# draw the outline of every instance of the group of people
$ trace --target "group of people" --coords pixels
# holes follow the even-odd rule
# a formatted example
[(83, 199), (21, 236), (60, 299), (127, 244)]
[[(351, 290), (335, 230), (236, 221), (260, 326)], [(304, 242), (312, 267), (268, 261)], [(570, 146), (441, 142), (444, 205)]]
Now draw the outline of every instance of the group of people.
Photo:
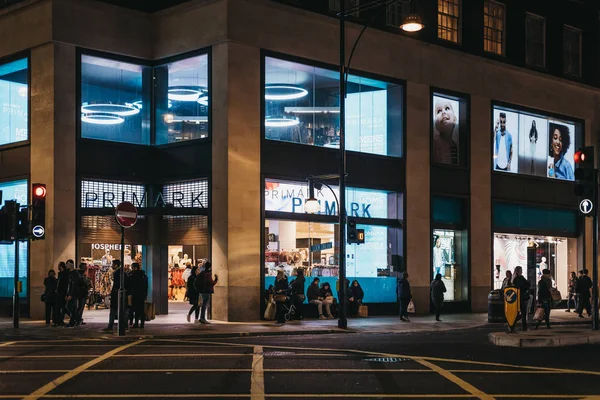
[(203, 260), (196, 266), (192, 266), (188, 264), (182, 276), (186, 281), (186, 298), (188, 298), (191, 307), (186, 317), (187, 322), (191, 322), (191, 314), (195, 315), (194, 323), (211, 324), (206, 318), (206, 312), (211, 296), (214, 292), (214, 287), (218, 281), (218, 275), (214, 275), (214, 280), (212, 274), (212, 266), (209, 260)]
[[(58, 276), (54, 269), (49, 270), (47, 277), (43, 280), (45, 289), (41, 299), (45, 304), (45, 320), (47, 325), (72, 327), (84, 324), (82, 317), (86, 302), (89, 289), (92, 285), (86, 275), (87, 266), (83, 262), (76, 270), (73, 260), (70, 259), (65, 262), (59, 262), (58, 267)], [(65, 315), (69, 316), (69, 320), (68, 325), (64, 323)]]
[[(410, 322), (408, 316), (409, 310), (409, 306), (412, 300), (412, 294), (410, 284), (408, 280), (409, 275), (407, 272), (403, 272), (398, 282), (397, 289), (397, 295), (399, 303), (399, 317), (402, 322)], [(443, 281), (441, 273), (437, 273), (432, 281), (430, 285), (430, 297), (435, 309), (435, 321), (441, 321), (440, 316), (444, 300), (444, 294), (447, 290)]]
[[(278, 271), (274, 286), (271, 290), (276, 304), (276, 308), (275, 317), (277, 326), (285, 323), (285, 311), (287, 306), (294, 305), (294, 318), (301, 321), (303, 317), (302, 305), (306, 299), (309, 304), (316, 306), (320, 320), (335, 318), (331, 310), (337, 303), (330, 284), (326, 282), (320, 285), (320, 279), (316, 276), (305, 292), (305, 286), (306, 280), (303, 269), (299, 269), (296, 276), (290, 283), (284, 271)], [(351, 316), (357, 316), (364, 297), (364, 292), (356, 279), (351, 283), (346, 279), (346, 292), (347, 296), (346, 305), (348, 308)]]
[(572, 303), (574, 306), (574, 310), (578, 313), (580, 318), (584, 318), (583, 313), (584, 309), (586, 312), (588, 317), (591, 317), (591, 290), (593, 287), (593, 283), (591, 279), (588, 275), (588, 269), (579, 270), (579, 276), (577, 276), (575, 272), (571, 272), (568, 287), (569, 291), (567, 303), (567, 308), (566, 312), (570, 312)]

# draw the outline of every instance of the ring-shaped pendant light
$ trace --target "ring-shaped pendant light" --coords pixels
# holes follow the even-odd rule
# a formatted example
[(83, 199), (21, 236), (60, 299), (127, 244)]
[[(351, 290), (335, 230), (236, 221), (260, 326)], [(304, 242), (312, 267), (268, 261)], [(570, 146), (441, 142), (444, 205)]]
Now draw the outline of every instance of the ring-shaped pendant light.
[(92, 124), (103, 125), (117, 125), (122, 123), (126, 120), (122, 117), (114, 114), (107, 114), (94, 113), (87, 115), (82, 114), (81, 121)]
[(168, 99), (174, 101), (189, 102), (193, 102), (197, 101), (202, 94), (204, 90), (199, 87), (189, 86), (172, 86), (168, 88)]
[(298, 99), (304, 97), (308, 95), (308, 91), (300, 87), (289, 85), (281, 85), (277, 84), (273, 85), (265, 85), (265, 100), (272, 100), (281, 101)]
[(265, 120), (265, 126), (268, 127), (290, 127), (295, 126), (299, 124), (299, 120), (295, 118), (289, 118), (271, 117), (267, 117)]
[(96, 104), (83, 104), (80, 111), (84, 114), (111, 114), (122, 117), (135, 115), (139, 113), (140, 109), (131, 103), (119, 104), (101, 103)]

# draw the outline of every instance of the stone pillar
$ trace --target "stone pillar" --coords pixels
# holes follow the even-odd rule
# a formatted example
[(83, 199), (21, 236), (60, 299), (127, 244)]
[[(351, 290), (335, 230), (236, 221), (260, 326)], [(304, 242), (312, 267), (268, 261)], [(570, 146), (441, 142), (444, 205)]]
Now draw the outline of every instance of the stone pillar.
[(470, 145), (471, 153), (470, 162), (471, 184), (471, 222), (470, 227), (471, 253), (470, 257), (471, 263), (471, 306), (473, 312), (487, 312), (487, 296), (491, 288), (493, 247), (491, 185), (492, 135), (492, 126), (490, 112), (490, 99), (473, 95), (471, 99), (471, 132)]
[(56, 268), (59, 261), (75, 257), (76, 195), (75, 186), (76, 120), (76, 53), (74, 47), (60, 44), (48, 44), (31, 50), (31, 105), (30, 109), (31, 127), (30, 137), (31, 145), (31, 183), (46, 183), (48, 192), (46, 203), (46, 240), (32, 242), (30, 248), (30, 318), (44, 318), (44, 305), (38, 300), (44, 289), (43, 280), (50, 268)]
[(213, 318), (228, 321), (242, 321), (257, 320), (260, 316), (260, 301), (261, 257), (260, 238), (261, 198), (262, 192), (260, 182), (260, 80), (260, 50), (229, 42), (225, 42), (212, 47), (212, 122), (212, 219), (211, 223), (212, 245), (212, 260), (214, 273), (219, 274), (219, 283), (215, 288), (213, 300)]
[(406, 212), (405, 217), (406, 251), (406, 270), (411, 275), (409, 279), (417, 313), (428, 313), (430, 304), (429, 292), (431, 261), (430, 200), (430, 88), (426, 85), (408, 82), (407, 87), (407, 124), (406, 139), (407, 147), (405, 151), (406, 159)]

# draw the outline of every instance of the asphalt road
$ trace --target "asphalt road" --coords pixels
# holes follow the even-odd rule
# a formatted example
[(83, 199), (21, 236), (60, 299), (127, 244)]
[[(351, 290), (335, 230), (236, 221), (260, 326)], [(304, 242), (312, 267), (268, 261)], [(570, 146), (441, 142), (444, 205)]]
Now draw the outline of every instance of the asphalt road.
[(328, 398), (332, 399), (424, 398), (439, 399), (569, 399), (600, 398), (600, 367), (597, 361), (600, 354), (600, 346), (588, 346), (565, 348), (515, 349), (494, 347), (487, 342), (487, 334), (492, 327), (439, 333), (303, 335), (217, 339), (100, 339), (0, 342), (0, 398), (51, 399), (83, 398), (88, 399), (124, 398), (183, 399), (195, 398), (290, 399)]

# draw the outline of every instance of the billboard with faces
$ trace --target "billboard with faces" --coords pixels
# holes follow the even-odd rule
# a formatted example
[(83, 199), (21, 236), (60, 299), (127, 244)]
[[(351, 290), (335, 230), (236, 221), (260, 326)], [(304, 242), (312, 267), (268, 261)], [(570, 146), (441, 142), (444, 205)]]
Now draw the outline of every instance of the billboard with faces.
[(542, 115), (499, 107), (494, 107), (493, 114), (492, 144), (493, 148), (493, 170), (498, 171), (525, 174), (556, 179), (574, 180), (574, 165), (573, 158), (576, 147), (580, 140), (580, 127), (578, 123), (564, 121)]
[(433, 103), (433, 130), (432, 159), (433, 163), (443, 164), (460, 165), (460, 123), (461, 109), (459, 101), (449, 97), (438, 94), (434, 94), (432, 99)]

